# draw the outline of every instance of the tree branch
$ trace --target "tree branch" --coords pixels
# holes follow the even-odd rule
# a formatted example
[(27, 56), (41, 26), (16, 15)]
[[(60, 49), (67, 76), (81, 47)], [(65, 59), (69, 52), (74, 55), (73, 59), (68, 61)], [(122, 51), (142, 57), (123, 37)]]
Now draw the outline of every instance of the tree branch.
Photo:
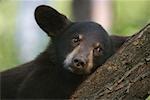
[(119, 51), (110, 58), (108, 59), (104, 65), (100, 67), (86, 80), (82, 83), (71, 97), (71, 99), (86, 99), (84, 98), (93, 99), (119, 99), (123, 100), (130, 99), (134, 100), (134, 99), (138, 100), (146, 98), (150, 95), (150, 24), (148, 24), (142, 29), (137, 33), (128, 39), (125, 43), (119, 50)]

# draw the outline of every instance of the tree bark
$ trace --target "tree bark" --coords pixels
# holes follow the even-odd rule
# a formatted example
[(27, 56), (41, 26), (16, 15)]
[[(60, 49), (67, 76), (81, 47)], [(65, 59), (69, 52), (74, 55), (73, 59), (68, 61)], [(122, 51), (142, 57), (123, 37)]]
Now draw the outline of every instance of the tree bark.
[(115, 54), (106, 61), (106, 63), (101, 66), (80, 85), (75, 92), (71, 97), (71, 99), (98, 99), (103, 100), (107, 99), (116, 100), (142, 100), (146, 98), (150, 95), (150, 24), (148, 24), (142, 29), (137, 33), (128, 39), (124, 44), (117, 52), (116, 54)]

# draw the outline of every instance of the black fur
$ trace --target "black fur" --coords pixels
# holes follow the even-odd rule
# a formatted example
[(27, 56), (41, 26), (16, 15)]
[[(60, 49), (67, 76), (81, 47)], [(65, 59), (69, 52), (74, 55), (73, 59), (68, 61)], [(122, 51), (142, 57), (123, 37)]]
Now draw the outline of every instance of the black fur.
[(88, 44), (92, 43), (96, 41), (100, 42), (104, 47), (104, 51), (102, 56), (94, 59), (94, 66), (98, 66), (104, 63), (108, 57), (109, 57), (115, 52), (114, 50), (120, 47), (126, 39), (120, 40), (121, 39), (116, 39), (112, 37), (109, 37), (106, 31), (99, 25), (93, 22), (72, 22), (68, 20), (65, 16), (57, 12), (57, 11), (50, 7), (42, 5), (38, 7), (35, 11), (35, 18), (38, 24), (48, 35), (52, 37), (52, 39), (51, 43), (44, 52), (39, 55), (36, 59), (28, 63), (3, 72), (1, 72), (1, 98), (4, 99), (9, 99), (18, 98), (19, 100), (25, 98), (35, 99), (36, 98), (40, 99), (55, 98), (65, 99), (69, 97), (75, 90), (80, 83), (84, 80), (86, 79), (87, 75), (78, 75), (74, 73), (67, 71), (69, 70), (64, 69), (63, 64), (64, 57), (69, 53), (71, 49), (70, 44), (70, 38), (71, 40), (73, 34), (76, 33), (83, 34), (86, 36)]

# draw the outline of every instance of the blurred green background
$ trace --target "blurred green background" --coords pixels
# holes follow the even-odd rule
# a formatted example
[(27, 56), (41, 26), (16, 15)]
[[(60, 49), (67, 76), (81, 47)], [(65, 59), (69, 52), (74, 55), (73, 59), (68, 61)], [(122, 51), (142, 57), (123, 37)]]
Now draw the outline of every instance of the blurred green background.
[[(20, 64), (24, 62), (20, 61), (18, 53), (19, 51), (16, 45), (16, 20), (18, 11), (20, 4), (21, 3), (17, 0), (0, 0), (0, 71), (5, 70), (19, 64)], [(148, 23), (150, 22), (150, 9), (149, 11), (150, 4), (150, 0), (113, 0), (113, 7), (112, 11), (113, 15), (113, 19), (111, 29), (111, 33), (115, 33), (119, 35), (131, 35), (135, 33)], [(71, 7), (71, 0), (60, 1), (58, 0), (54, 0), (53, 4), (48, 4), (51, 5), (55, 5), (55, 9), (67, 15), (73, 19), (73, 17), (71, 13), (72, 12)], [(70, 3), (65, 3), (68, 2)]]
[(17, 58), (17, 50), (15, 46), (14, 40), (15, 28), (15, 20), (16, 14), (17, 2), (5, 0), (6, 1), (2, 0), (0, 2), (0, 70), (6, 69), (16, 65), (17, 64), (19, 64), (19, 60)]

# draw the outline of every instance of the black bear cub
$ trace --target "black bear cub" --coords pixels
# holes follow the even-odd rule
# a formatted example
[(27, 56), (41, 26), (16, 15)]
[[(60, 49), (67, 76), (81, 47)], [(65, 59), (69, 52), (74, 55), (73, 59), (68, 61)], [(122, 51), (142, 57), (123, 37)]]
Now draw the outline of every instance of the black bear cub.
[(27, 98), (32, 99), (39, 98), (37, 99), (58, 98), (65, 99), (70, 97), (70, 96), (75, 90), (80, 83), (91, 73), (99, 66), (103, 64), (106, 60), (109, 57), (121, 46), (126, 39), (126, 37), (109, 36), (102, 26), (96, 23), (92, 22), (72, 22), (63, 15), (58, 12), (54, 9), (50, 7), (45, 5), (40, 5), (42, 6), (37, 7), (35, 11), (35, 18), (37, 23), (43, 31), (47, 32), (47, 35), (51, 37), (51, 42), (46, 50), (42, 53), (34, 60), (30, 62), (9, 70), (1, 72), (1, 99), (15, 98), (19, 99)]

